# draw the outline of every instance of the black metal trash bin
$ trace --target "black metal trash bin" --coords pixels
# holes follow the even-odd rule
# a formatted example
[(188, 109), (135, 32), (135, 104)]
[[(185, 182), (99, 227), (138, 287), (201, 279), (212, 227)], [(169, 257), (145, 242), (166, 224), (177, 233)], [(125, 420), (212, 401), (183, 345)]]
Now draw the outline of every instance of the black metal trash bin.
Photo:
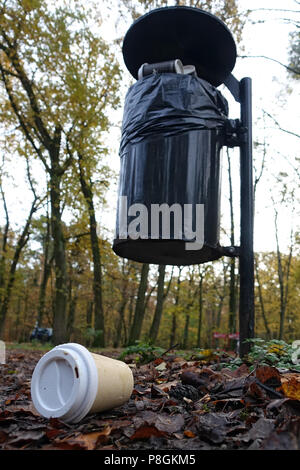
[[(224, 254), (219, 243), (220, 210), (221, 150), (224, 143), (224, 129), (228, 114), (227, 101), (213, 85), (195, 76), (172, 73), (157, 73), (145, 77), (134, 84), (127, 93), (125, 104), (120, 151), (121, 164), (119, 186), (119, 201), (126, 202), (122, 210), (118, 206), (116, 230), (113, 249), (119, 256), (145, 263), (173, 265), (185, 265), (202, 263), (219, 258)], [(176, 215), (170, 210), (170, 234), (166, 239), (161, 226), (155, 236), (151, 232), (151, 212), (153, 205), (167, 205), (171, 209), (174, 203), (182, 208), (182, 233), (181, 238), (172, 226)], [(184, 210), (187, 204), (191, 205), (193, 214), (191, 228), (195, 233), (195, 218), (196, 205), (204, 204), (204, 235), (203, 246), (200, 250), (186, 249), (186, 243), (192, 240), (186, 236)], [(148, 215), (146, 227), (147, 233), (141, 233), (141, 238), (131, 239), (124, 229), (124, 220), (126, 228), (136, 216), (128, 215), (128, 209), (135, 204), (143, 205)]]

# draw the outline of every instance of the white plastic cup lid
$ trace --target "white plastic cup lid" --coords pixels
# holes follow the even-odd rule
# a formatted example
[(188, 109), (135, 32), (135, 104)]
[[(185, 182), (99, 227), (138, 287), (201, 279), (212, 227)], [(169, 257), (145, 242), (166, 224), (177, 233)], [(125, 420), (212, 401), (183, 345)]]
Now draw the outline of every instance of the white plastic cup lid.
[(47, 418), (58, 418), (66, 422), (78, 422), (88, 413), (92, 406), (96, 397), (98, 385), (98, 373), (95, 363), (91, 354), (86, 348), (79, 344), (75, 343), (68, 343), (57, 346), (43, 356), (37, 364), (34, 370), (31, 383), (31, 395), (34, 406), (41, 415)]

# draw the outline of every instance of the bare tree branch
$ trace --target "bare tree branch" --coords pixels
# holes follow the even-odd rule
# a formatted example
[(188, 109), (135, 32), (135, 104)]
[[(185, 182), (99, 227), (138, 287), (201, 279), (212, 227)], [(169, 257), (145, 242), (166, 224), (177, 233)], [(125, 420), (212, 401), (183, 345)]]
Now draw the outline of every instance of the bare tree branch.
[(33, 148), (43, 163), (47, 171), (50, 172), (50, 169), (43, 155), (41, 150), (36, 145), (28, 127), (24, 120), (18, 107), (14, 99), (12, 92), (1, 63), (0, 64), (0, 69), (4, 85), (11, 105), (13, 109), (23, 131), (26, 137), (31, 144)]
[(257, 8), (259, 9), (254, 9), (248, 10), (248, 13), (250, 13), (258, 11), (266, 11), (283, 12), (300, 13), (300, 11), (298, 10), (283, 9), (269, 8)]
[(255, 56), (249, 55), (240, 55), (237, 57), (242, 58), (260, 58), (275, 62), (276, 63), (282, 66), (288, 70), (289, 71), (296, 75), (300, 75), (300, 70), (296, 69), (295, 69), (284, 64), (276, 59), (268, 57), (269, 56), (259, 55), (253, 55)]
[(44, 146), (47, 148), (51, 147), (52, 141), (51, 137), (48, 132), (46, 127), (43, 122), (40, 116), (40, 110), (38, 104), (37, 99), (33, 90), (32, 84), (28, 78), (26, 73), (22, 66), (22, 64), (16, 50), (11, 43), (4, 30), (2, 28), (2, 35), (7, 45), (7, 46), (0, 43), (0, 47), (5, 53), (10, 62), (16, 71), (19, 79), (28, 98), (32, 109), (34, 113), (34, 121), (38, 130), (40, 134), (40, 139)]
[(281, 131), (289, 134), (294, 136), (298, 138), (300, 138), (300, 135), (296, 133), (282, 128), (276, 119), (269, 113), (263, 109), (263, 113), (267, 115), (268, 117), (272, 119), (275, 124)]

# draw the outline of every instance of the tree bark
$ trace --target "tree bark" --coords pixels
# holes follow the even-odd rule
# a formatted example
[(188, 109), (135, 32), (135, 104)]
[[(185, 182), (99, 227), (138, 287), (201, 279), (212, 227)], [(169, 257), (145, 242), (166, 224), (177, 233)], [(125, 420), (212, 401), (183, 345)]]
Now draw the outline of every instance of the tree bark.
[(65, 247), (65, 241), (62, 224), (61, 201), (61, 177), (57, 171), (56, 162), (58, 155), (51, 160), (53, 171), (50, 172), (50, 181), (51, 221), (53, 241), (53, 252), (55, 264), (55, 291), (53, 323), (53, 341), (55, 345), (66, 342), (66, 320), (67, 298), (67, 271)]
[(86, 316), (86, 322), (87, 328), (92, 328), (92, 319), (93, 307), (93, 303), (92, 301), (88, 301), (87, 305)]
[(29, 231), (32, 218), (33, 215), (36, 210), (36, 202), (37, 200), (35, 196), (32, 204), (26, 223), (20, 236), (17, 243), (12, 262), (10, 266), (7, 285), (6, 286), (0, 311), (0, 338), (4, 333), (5, 322), (10, 301), (12, 288), (15, 280), (15, 274), (17, 265), (19, 261), (22, 250), (28, 242), (29, 236)]
[(93, 282), (94, 302), (95, 324), (95, 329), (96, 333), (95, 337), (94, 346), (99, 347), (105, 347), (105, 327), (103, 303), (102, 292), (102, 271), (100, 247), (97, 232), (97, 227), (91, 182), (88, 182), (84, 173), (83, 162), (83, 156), (78, 155), (79, 160), (80, 182), (82, 191), (88, 208), (90, 225), (90, 234), (93, 262)]
[(2, 186), (1, 182), (0, 181), (0, 186), (3, 203), (6, 221), (3, 233), (2, 244), (2, 250), (0, 262), (0, 298), (2, 302), (4, 292), (3, 291), (5, 284), (5, 268), (6, 258), (7, 244), (9, 225), (9, 216), (4, 192)]
[(290, 238), (291, 240), (290, 249), (288, 257), (286, 269), (285, 274), (282, 265), (282, 255), (280, 251), (279, 243), (278, 230), (278, 214), (275, 208), (275, 230), (277, 253), (277, 263), (278, 273), (280, 292), (280, 322), (278, 338), (279, 340), (283, 340), (285, 315), (287, 306), (288, 298), (289, 279), (293, 248), (292, 237), (293, 239), (293, 229), (291, 230), (291, 234)]
[(184, 331), (183, 342), (183, 349), (187, 349), (188, 341), (189, 328), (190, 316), (189, 314), (186, 315)]
[(177, 284), (175, 296), (175, 311), (173, 311), (172, 316), (172, 322), (170, 338), (170, 348), (172, 348), (175, 344), (176, 340), (177, 324), (177, 311), (176, 311), (179, 304), (180, 290), (181, 278), (182, 267), (179, 267), (179, 271), (177, 280)]
[[(67, 320), (67, 341), (70, 341), (70, 338), (72, 334), (75, 321), (76, 309), (77, 306), (78, 294), (76, 290), (74, 294), (73, 292), (74, 288), (74, 283), (70, 280), (69, 287), (69, 303), (68, 301), (69, 306), (69, 310)], [(75, 286), (75, 290), (76, 288), (78, 286)]]
[(188, 286), (188, 300), (185, 306), (186, 313), (184, 330), (182, 344), (183, 349), (187, 349), (189, 333), (190, 316), (190, 312), (191, 308), (193, 305), (197, 294), (197, 290), (194, 291), (194, 294), (192, 293), (194, 281), (194, 272), (195, 266), (192, 267), (192, 272), (190, 275)]
[(50, 276), (52, 263), (53, 259), (52, 256), (49, 260), (50, 236), (50, 223), (49, 218), (47, 212), (47, 223), (46, 234), (44, 244), (44, 253), (43, 274), (39, 294), (38, 308), (37, 325), (39, 328), (42, 324), (45, 310), (46, 292), (47, 284)]
[(142, 326), (144, 314), (145, 296), (147, 288), (148, 275), (149, 271), (149, 264), (143, 263), (141, 271), (141, 275), (136, 304), (133, 322), (130, 333), (129, 338), (128, 344), (131, 345), (141, 338), (140, 337)]
[(118, 348), (121, 342), (121, 339), (122, 329), (124, 325), (125, 309), (127, 304), (127, 300), (128, 300), (125, 296), (122, 296), (122, 300), (121, 305), (119, 311), (119, 317), (117, 325), (116, 334), (114, 342), (114, 348)]
[(266, 315), (264, 306), (264, 302), (263, 298), (262, 291), (261, 283), (259, 274), (258, 265), (256, 257), (255, 258), (255, 267), (256, 277), (258, 285), (259, 300), (263, 319), (267, 337), (267, 339), (271, 339), (271, 332), (268, 323)]
[(159, 265), (158, 272), (159, 272), (157, 290), (157, 298), (155, 311), (151, 327), (150, 329), (149, 338), (153, 344), (157, 339), (161, 319), (162, 315), (164, 299), (164, 287), (165, 273), (166, 265)]
[(200, 266), (199, 265), (199, 273), (200, 277), (199, 286), (199, 314), (198, 321), (197, 336), (197, 340), (196, 347), (199, 348), (201, 347), (201, 333), (202, 329), (203, 311), (203, 284), (204, 274), (201, 270)]

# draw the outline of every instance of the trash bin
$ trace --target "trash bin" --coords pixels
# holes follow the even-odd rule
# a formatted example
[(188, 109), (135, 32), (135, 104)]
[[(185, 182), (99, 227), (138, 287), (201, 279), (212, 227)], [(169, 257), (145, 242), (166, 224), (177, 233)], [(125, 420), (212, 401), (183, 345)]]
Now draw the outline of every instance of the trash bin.
[[(219, 243), (220, 213), (221, 152), (225, 137), (225, 125), (228, 114), (228, 105), (226, 100), (212, 84), (194, 75), (175, 73), (154, 73), (137, 81), (128, 91), (125, 102), (120, 150), (120, 170), (116, 229), (113, 249), (119, 256), (145, 263), (173, 265), (185, 265), (202, 263), (220, 258), (224, 254)], [(202, 207), (203, 231), (202, 249), (190, 245), (188, 250), (186, 244), (193, 242), (197, 229), (197, 208)], [(164, 226), (169, 217), (170, 226), (166, 231)], [(131, 237), (131, 221), (136, 229)], [(159, 227), (152, 227), (159, 217)]]

